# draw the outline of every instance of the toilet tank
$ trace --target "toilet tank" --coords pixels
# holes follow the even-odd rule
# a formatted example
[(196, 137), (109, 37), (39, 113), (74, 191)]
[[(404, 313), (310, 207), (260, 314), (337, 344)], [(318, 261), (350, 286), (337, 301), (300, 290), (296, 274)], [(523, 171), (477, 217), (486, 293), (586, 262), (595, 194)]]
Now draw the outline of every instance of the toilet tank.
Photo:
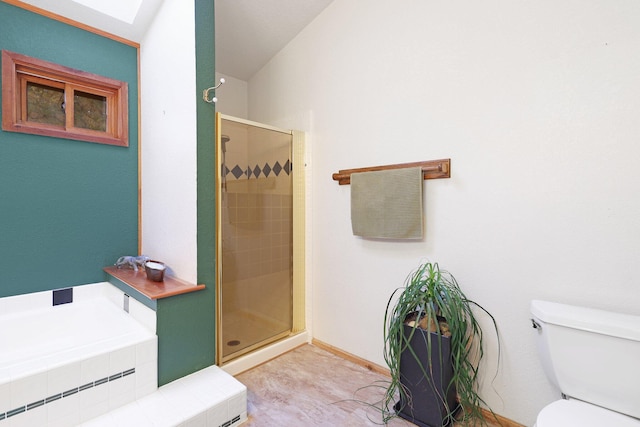
[(565, 395), (640, 419), (640, 316), (629, 315), (545, 301), (534, 300), (531, 304), (534, 326), (537, 332), (537, 346), (544, 369), (551, 382)]

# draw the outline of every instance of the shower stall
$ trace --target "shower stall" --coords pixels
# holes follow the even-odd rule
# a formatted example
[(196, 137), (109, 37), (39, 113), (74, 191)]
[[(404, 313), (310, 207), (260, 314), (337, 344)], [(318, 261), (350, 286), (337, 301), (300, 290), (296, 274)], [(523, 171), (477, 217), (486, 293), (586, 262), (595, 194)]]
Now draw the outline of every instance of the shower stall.
[(300, 222), (295, 213), (297, 186), (294, 171), (295, 141), (301, 138), (293, 132), (217, 113), (217, 163), (217, 279), (218, 363), (222, 364), (304, 329), (302, 295), (304, 287), (299, 284), (304, 261), (298, 257), (305, 251), (297, 246), (304, 242), (295, 226)]

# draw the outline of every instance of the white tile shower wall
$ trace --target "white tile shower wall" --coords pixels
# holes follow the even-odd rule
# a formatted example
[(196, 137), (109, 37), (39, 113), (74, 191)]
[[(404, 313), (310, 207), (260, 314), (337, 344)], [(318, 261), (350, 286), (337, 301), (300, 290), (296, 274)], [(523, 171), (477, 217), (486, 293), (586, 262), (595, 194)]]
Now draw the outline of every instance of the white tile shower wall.
[(223, 213), (223, 226), (227, 230), (226, 237), (223, 241), (223, 255), (231, 256), (238, 255), (233, 262), (240, 263), (236, 268), (237, 276), (234, 280), (240, 280), (288, 270), (290, 266), (292, 251), (291, 241), (292, 237), (291, 227), (292, 221), (292, 200), (290, 195), (259, 193), (257, 185), (262, 180), (253, 180), (246, 186), (247, 181), (243, 182), (229, 182)]

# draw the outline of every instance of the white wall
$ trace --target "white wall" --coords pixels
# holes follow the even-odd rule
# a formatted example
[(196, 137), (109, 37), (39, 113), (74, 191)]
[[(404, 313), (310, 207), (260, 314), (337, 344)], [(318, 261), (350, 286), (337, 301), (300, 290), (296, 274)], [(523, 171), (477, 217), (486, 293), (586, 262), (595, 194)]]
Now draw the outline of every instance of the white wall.
[[(529, 309), (530, 299), (547, 299), (640, 314), (640, 295), (637, 270), (640, 257), (640, 145), (637, 141), (640, 129), (640, 2), (628, 0), (440, 2), (423, 0), (388, 1), (336, 0), (249, 82), (249, 119), (310, 132), (311, 140), (313, 225), (311, 229), (313, 337), (382, 365), (382, 321), (388, 297), (422, 259), (433, 260), (454, 274), (468, 295), (493, 313), (501, 330), (502, 356), (498, 377), (493, 382), (497, 353), (488, 322), (486, 332), (489, 344), (482, 395), (497, 413), (531, 426), (539, 409), (559, 396), (544, 377), (535, 352)], [(426, 181), (426, 240), (406, 243), (363, 240), (351, 234), (349, 205), (350, 189), (331, 180), (331, 174), (341, 169), (451, 157), (452, 179)]]
[(223, 77), (226, 82), (216, 90), (216, 96), (218, 99), (216, 103), (216, 111), (224, 114), (239, 118), (248, 119), (248, 86), (247, 82), (222, 73), (216, 73), (216, 83)]
[(165, 0), (141, 44), (140, 55), (142, 153), (141, 154), (142, 182), (142, 253), (166, 263), (172, 268), (177, 276), (195, 284), (197, 280), (196, 200), (196, 124), (195, 51), (195, 35), (194, 2), (179, 0)]

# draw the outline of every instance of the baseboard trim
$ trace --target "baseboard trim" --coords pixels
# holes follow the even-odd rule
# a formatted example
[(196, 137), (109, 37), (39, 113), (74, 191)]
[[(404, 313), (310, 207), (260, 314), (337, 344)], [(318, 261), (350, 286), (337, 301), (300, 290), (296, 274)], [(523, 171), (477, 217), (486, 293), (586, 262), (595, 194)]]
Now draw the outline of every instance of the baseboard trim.
[(491, 413), (492, 412), (488, 410), (481, 407), (481, 411), (485, 420), (491, 422), (496, 421), (501, 427), (526, 427), (526, 426), (504, 417), (500, 415)]
[[(310, 343), (317, 347), (344, 359), (352, 362), (369, 370), (386, 376), (390, 376), (390, 372), (388, 368), (379, 365), (326, 343), (313, 338)], [(481, 411), (485, 420), (491, 422), (495, 421), (503, 427), (527, 427), (521, 424), (504, 417), (498, 414), (493, 413), (487, 409), (481, 408)]]
[(311, 344), (328, 352), (359, 365), (364, 367), (369, 370), (386, 376), (390, 376), (390, 372), (388, 368), (379, 365), (366, 360), (360, 357), (347, 352), (328, 344), (314, 338), (313, 337)]

